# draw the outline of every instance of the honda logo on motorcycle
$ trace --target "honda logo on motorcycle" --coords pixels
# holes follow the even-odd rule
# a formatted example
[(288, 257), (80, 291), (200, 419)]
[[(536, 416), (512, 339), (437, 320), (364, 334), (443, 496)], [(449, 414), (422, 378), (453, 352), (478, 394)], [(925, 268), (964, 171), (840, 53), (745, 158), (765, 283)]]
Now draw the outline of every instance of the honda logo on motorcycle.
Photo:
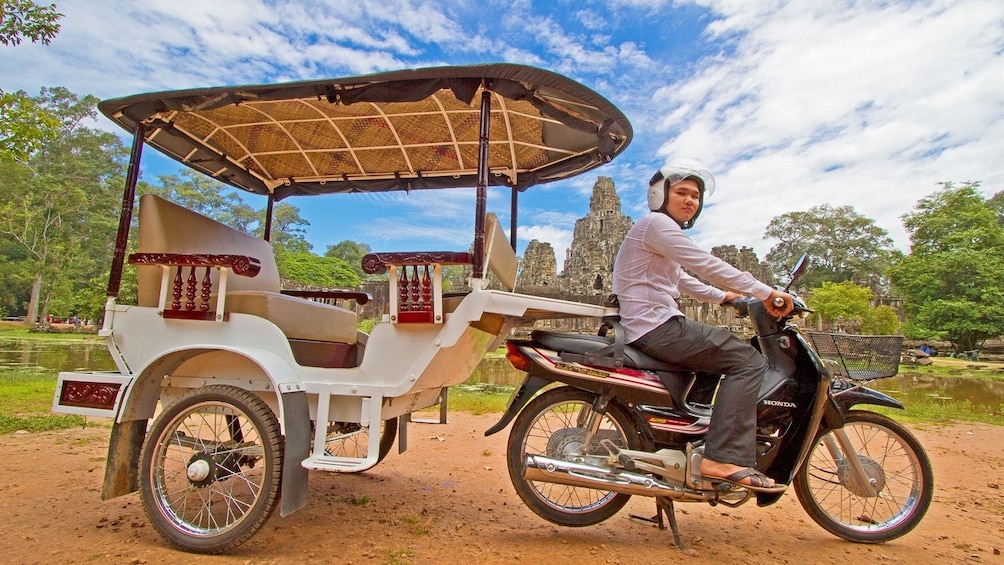
[(783, 407), (788, 408), (795, 408), (798, 406), (792, 402), (772, 400), (766, 399), (768, 400), (763, 400), (763, 404), (771, 406)]

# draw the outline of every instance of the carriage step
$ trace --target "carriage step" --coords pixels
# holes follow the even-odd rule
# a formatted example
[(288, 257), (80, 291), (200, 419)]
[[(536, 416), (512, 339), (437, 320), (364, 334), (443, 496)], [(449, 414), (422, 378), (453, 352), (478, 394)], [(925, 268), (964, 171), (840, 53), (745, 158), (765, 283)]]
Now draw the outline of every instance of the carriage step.
[(301, 466), (307, 469), (340, 472), (358, 472), (366, 470), (374, 466), (377, 462), (377, 457), (354, 458), (348, 457), (340, 457), (323, 455), (321, 456), (312, 456), (302, 461)]

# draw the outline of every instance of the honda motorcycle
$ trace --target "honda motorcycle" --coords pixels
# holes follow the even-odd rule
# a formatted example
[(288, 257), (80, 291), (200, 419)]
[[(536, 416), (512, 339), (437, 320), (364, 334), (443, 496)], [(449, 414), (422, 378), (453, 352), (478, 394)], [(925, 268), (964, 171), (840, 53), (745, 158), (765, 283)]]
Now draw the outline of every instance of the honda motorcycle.
[[(579, 527), (600, 523), (616, 514), (634, 494), (655, 498), (656, 515), (647, 519), (664, 528), (663, 514), (668, 517), (677, 546), (683, 547), (675, 517), (673, 502), (697, 502), (735, 507), (755, 498), (759, 507), (775, 503), (784, 493), (764, 493), (703, 477), (699, 471), (715, 392), (721, 376), (702, 373), (652, 358), (625, 343), (617, 317), (608, 317), (598, 336), (535, 330), (528, 340), (508, 340), (506, 357), (515, 368), (527, 374), (502, 417), (485, 435), (495, 434), (515, 419), (507, 444), (507, 465), (512, 483), (523, 502), (540, 517), (562, 526)], [(794, 312), (780, 319), (773, 317), (762, 302), (746, 297), (731, 303), (741, 317), (748, 316), (757, 334), (750, 342), (765, 356), (769, 366), (762, 383), (757, 404), (757, 469), (779, 484), (791, 486), (804, 509), (815, 522), (834, 535), (854, 542), (881, 543), (907, 534), (922, 520), (933, 498), (933, 476), (930, 461), (921, 444), (906, 428), (884, 415), (855, 408), (863, 404), (903, 409), (901, 402), (864, 385), (898, 372), (902, 336), (859, 336), (800, 332), (791, 319), (812, 312), (794, 293)], [(790, 274), (789, 286), (805, 271), (804, 255)]]

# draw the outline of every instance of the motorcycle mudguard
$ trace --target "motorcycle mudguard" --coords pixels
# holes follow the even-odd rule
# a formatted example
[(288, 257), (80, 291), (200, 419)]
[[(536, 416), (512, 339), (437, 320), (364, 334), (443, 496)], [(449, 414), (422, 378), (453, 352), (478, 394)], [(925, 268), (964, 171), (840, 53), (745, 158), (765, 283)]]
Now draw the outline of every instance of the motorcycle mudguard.
[(526, 379), (515, 392), (509, 403), (509, 405), (499, 422), (484, 432), (486, 437), (494, 434), (505, 428), (516, 416), (520, 411), (534, 396), (540, 389), (554, 381), (531, 375), (527, 375)]
[(868, 404), (899, 409), (904, 409), (904, 405), (896, 399), (878, 391), (864, 387), (843, 391), (836, 394), (832, 395), (833, 400), (840, 408), (845, 413), (850, 410), (853, 406), (860, 404)]

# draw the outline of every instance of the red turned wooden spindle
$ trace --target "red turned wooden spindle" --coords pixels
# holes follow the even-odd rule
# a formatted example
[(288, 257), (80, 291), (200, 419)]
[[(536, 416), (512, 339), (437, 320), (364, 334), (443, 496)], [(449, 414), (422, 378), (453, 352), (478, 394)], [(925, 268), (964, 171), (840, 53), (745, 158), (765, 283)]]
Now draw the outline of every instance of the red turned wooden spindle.
[(211, 267), (205, 267), (205, 274), (202, 281), (201, 292), (201, 297), (200, 311), (205, 312), (209, 311), (210, 307), (209, 302), (211, 294), (212, 285), (211, 276)]
[(401, 267), (401, 275), (399, 279), (399, 303), (398, 308), (399, 312), (404, 312), (409, 310), (408, 304), (409, 292), (408, 288), (409, 284), (406, 267)]
[(419, 286), (420, 285), (417, 265), (413, 265), (413, 277), (411, 281), (411, 296), (412, 300), (411, 309), (414, 311), (420, 311), (422, 307), (419, 301), (420, 297)]
[(177, 267), (176, 275), (174, 279), (172, 292), (173, 300), (171, 308), (173, 310), (180, 310), (181, 306), (182, 286), (183, 286), (182, 277), (182, 267)]
[(432, 310), (432, 286), (429, 273), (430, 267), (429, 265), (424, 265), (424, 275), (422, 281), (422, 310), (427, 312)]
[(191, 311), (195, 309), (195, 300), (198, 281), (195, 273), (196, 267), (192, 266), (187, 280), (186, 289), (186, 296), (187, 300), (185, 306), (186, 310)]

